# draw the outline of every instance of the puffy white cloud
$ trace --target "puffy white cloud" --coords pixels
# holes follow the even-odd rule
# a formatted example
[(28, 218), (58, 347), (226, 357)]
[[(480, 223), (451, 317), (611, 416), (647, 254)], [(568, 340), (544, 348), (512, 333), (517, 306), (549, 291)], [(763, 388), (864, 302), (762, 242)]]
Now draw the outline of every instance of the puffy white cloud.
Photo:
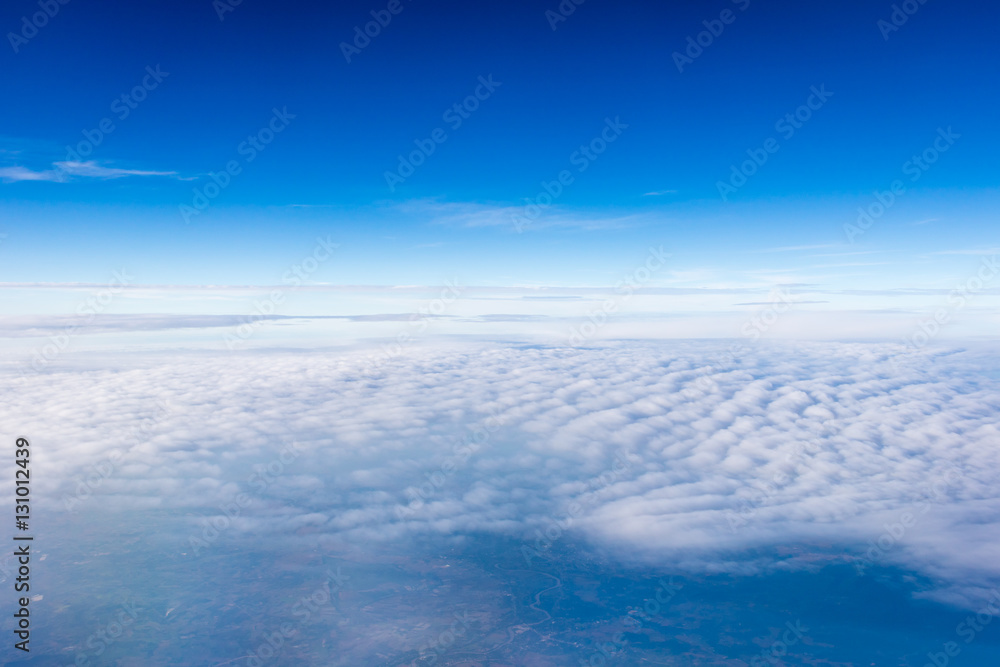
[(720, 364), (725, 343), (673, 342), (578, 348), (483, 344), (414, 348), (371, 372), (365, 352), (151, 354), (21, 376), (6, 370), (4, 431), (31, 436), (40, 474), (34, 492), (39, 501), (59, 505), (82, 488), (122, 511), (156, 507), (190, 515), (191, 530), (243, 492), (254, 501), (233, 524), (231, 537), (297, 534), (299, 539), (351, 542), (484, 531), (513, 534), (534, 545), (538, 532), (562, 521), (567, 534), (613, 550), (622, 557), (660, 560), (713, 571), (775, 566), (739, 556), (780, 545), (810, 545), (826, 560), (906, 567), (937, 579), (939, 596), (961, 604), (1000, 575), (1000, 483), (1000, 395), (996, 359), (987, 351), (943, 350), (917, 355), (898, 345), (816, 343), (761, 346)]

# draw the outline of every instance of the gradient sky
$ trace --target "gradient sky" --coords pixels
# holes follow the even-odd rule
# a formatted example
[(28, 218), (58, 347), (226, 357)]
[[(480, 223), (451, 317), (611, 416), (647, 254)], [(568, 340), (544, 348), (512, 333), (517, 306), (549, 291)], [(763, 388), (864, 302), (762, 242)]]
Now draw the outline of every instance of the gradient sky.
[[(545, 12), (557, 10), (558, 2), (401, 2), (402, 10), (348, 64), (340, 46), (388, 2), (274, 3), (246, 0), (220, 17), (210, 0), (192, 2), (68, 3), (28, 40), (1, 48), (5, 89), (0, 156), (2, 282), (108, 282), (112, 271), (126, 266), (141, 284), (212, 285), (272, 284), (322, 236), (341, 244), (342, 255), (310, 278), (332, 284), (437, 284), (457, 275), (468, 285), (608, 286), (643, 258), (649, 246), (665, 245), (674, 261), (652, 284), (689, 287), (764, 287), (805, 282), (837, 289), (949, 288), (976, 269), (977, 255), (995, 252), (998, 51), (994, 33), (1000, 8), (971, 2), (928, 2), (886, 39), (877, 22), (891, 19), (891, 2), (811, 3), (753, 0), (680, 3), (586, 2), (553, 28)], [(850, 241), (843, 228), (896, 179), (904, 180), (907, 192), (866, 232)], [(725, 202), (716, 184), (773, 136), (781, 148)], [(509, 221), (565, 169), (575, 178), (548, 209), (520, 234)], [(448, 137), (406, 181), (390, 190), (384, 174), (439, 127)], [(179, 210), (233, 159), (243, 171), (188, 225)], [(736, 18), (680, 73), (672, 57), (726, 9)], [(296, 116), (249, 164), (237, 147), (269, 122), (275, 107)], [(941, 127), (961, 136), (916, 182), (904, 171), (906, 162), (933, 144)], [(501, 85), (455, 130), (442, 115), (490, 76)], [(608, 117), (629, 125), (582, 173), (573, 153), (600, 134)], [(775, 124), (807, 101), (815, 85), (834, 94), (789, 138)], [(149, 67), (169, 73), (124, 120), (116, 100), (142, 82)], [(66, 155), (107, 117), (116, 126), (79, 165)], [(37, 3), (19, 0), (5, 4), (0, 19), (5, 33), (22, 31), (22, 17), (39, 11)]]
[[(448, 665), (477, 654), (503, 661), (530, 638), (567, 657), (605, 639), (647, 599), (642, 580), (676, 572), (692, 585), (639, 635), (651, 654), (716, 665), (780, 652), (769, 627), (776, 609), (817, 629), (794, 664), (918, 664), (957, 636), (940, 604), (976, 611), (1000, 580), (1000, 389), (999, 162), (1000, 5), (966, 0), (721, 0), (678, 2), (619, 0), (361, 0), (314, 2), (251, 0), (6, 0), (0, 20), (0, 373), (7, 441), (26, 433), (40, 469), (43, 560), (36, 656), (88, 649), (115, 591), (132, 583), (144, 615), (103, 658), (143, 654), (149, 663), (262, 664), (238, 657), (277, 628), (288, 638), (282, 664), (396, 664), (425, 653), (440, 611), (473, 615), (479, 639), (437, 661)], [(288, 604), (315, 589), (332, 601), (294, 638), (284, 630)], [(332, 557), (357, 564), (345, 596), (311, 580)], [(998, 646), (995, 625), (960, 657), (969, 665)], [(263, 469), (274, 477), (243, 502), (246, 475)], [(537, 546), (554, 525), (564, 538), (553, 551)], [(455, 462), (456, 444), (472, 440), (468, 464)], [(287, 472), (280, 448), (302, 442)], [(191, 537), (213, 542), (203, 561)], [(543, 554), (521, 566), (527, 543)], [(0, 584), (15, 566), (0, 557)]]

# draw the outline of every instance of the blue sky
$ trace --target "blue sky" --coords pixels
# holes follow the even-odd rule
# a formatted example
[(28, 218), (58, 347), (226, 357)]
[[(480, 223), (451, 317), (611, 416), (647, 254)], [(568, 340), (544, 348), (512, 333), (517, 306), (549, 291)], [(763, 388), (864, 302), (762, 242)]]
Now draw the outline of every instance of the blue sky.
[[(286, 617), (288, 602), (317, 589), (315, 565), (350, 557), (354, 590), (295, 639), (274, 662), (371, 664), (423, 654), (438, 611), (475, 614), (483, 653), (516, 664), (537, 664), (522, 646), (534, 637), (565, 656), (607, 636), (652, 593), (631, 594), (645, 573), (680, 574), (693, 585), (644, 635), (652, 651), (724, 661), (777, 652), (769, 625), (778, 606), (818, 629), (794, 662), (916, 664), (957, 636), (931, 603), (972, 611), (1000, 595), (998, 412), (1000, 281), (997, 95), (1000, 5), (964, 0), (721, 0), (678, 2), (615, 0), (357, 0), (326, 2), (247, 0), (7, 0), (0, 16), (0, 368), (7, 399), (0, 430), (29, 437), (43, 471), (39, 491), (51, 583), (36, 619), (40, 654), (84, 650), (120, 583), (147, 581), (134, 592), (145, 615), (105, 657), (145, 654), (148, 664), (178, 664), (182, 648), (233, 665)], [(554, 525), (566, 534), (556, 549), (589, 573), (535, 558), (544, 588), (503, 583), (525, 551), (498, 552), (488, 534), (534, 546)], [(249, 474), (277, 463), (282, 471), (243, 504)], [(471, 434), (481, 451), (458, 466), (448, 449)], [(211, 558), (192, 567), (194, 541), (211, 527)], [(988, 633), (961, 655), (970, 664), (998, 646)], [(303, 457), (286, 469), (280, 448), (292, 439)], [(723, 598), (694, 581), (727, 577)]]
[[(7, 36), (2, 75), (6, 89), (20, 92), (4, 107), (0, 145), (3, 282), (106, 282), (111, 271), (127, 265), (143, 285), (270, 285), (321, 236), (334, 238), (344, 252), (310, 279), (340, 285), (438, 284), (453, 275), (470, 285), (598, 286), (611, 284), (652, 246), (664, 244), (673, 256), (672, 268), (653, 279), (661, 286), (740, 287), (806, 282), (839, 289), (949, 287), (996, 247), (995, 85), (999, 60), (992, 31), (998, 9), (974, 3), (925, 3), (894, 32), (878, 27), (894, 13), (891, 3), (706, 2), (677, 4), (586, 2), (555, 23), (556, 2), (400, 3), (387, 25), (347, 62), (342, 45), (389, 3), (272, 4), (247, 0), (222, 15), (207, 2), (66, 4), (26, 42)], [(907, 188), (869, 230), (853, 236), (844, 229), (898, 178)], [(724, 202), (718, 185), (753, 154), (764, 155), (769, 138), (778, 149)], [(573, 180), (519, 234), (513, 224), (562, 172)], [(190, 206), (228, 163), (239, 169), (204, 211), (183, 218), (181, 205)], [(418, 146), (433, 141), (434, 151), (402, 182), (387, 186), (386, 174)], [(39, 5), (21, 1), (5, 5), (0, 25), (15, 34)], [(942, 135), (957, 136), (926, 170), (905, 166)], [(723, 27), (707, 46), (679, 71), (674, 58), (705, 30)], [(292, 115), (259, 151), (243, 143), (273, 122), (274, 110)], [(94, 138), (105, 118), (114, 126), (87, 155), (69, 156), (66, 148)], [(602, 134), (615, 137), (599, 155), (579, 152)], [(468, 99), (475, 108), (458, 122), (445, 112)], [(785, 115), (798, 111), (809, 117), (791, 130)], [(120, 99), (144, 83), (140, 103)]]

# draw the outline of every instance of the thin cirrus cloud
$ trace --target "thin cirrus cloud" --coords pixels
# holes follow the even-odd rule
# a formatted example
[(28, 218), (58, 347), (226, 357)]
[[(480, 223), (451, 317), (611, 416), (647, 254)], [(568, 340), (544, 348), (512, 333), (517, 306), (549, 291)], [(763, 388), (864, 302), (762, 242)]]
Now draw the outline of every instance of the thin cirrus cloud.
[(430, 223), (459, 228), (506, 227), (513, 232), (518, 230), (531, 231), (554, 228), (597, 230), (622, 229), (636, 226), (646, 219), (641, 215), (604, 215), (573, 212), (555, 205), (543, 206), (524, 204), (518, 205), (472, 202), (449, 202), (427, 199), (421, 199), (398, 204), (395, 209), (403, 213), (426, 219)]
[(19, 165), (4, 167), (0, 167), (0, 179), (7, 183), (23, 181), (68, 182), (76, 178), (90, 178), (106, 180), (135, 176), (142, 177), (169, 177), (186, 180), (174, 171), (159, 171), (128, 169), (104, 166), (99, 164), (95, 161), (60, 161), (53, 163), (53, 169), (34, 170)]
[(793, 252), (800, 251), (813, 250), (835, 248), (844, 247), (843, 244), (817, 244), (815, 245), (810, 245), (788, 246), (768, 248), (759, 250), (756, 252), (765, 253)]
[(983, 256), (995, 255), (1000, 254), (1000, 247), (994, 247), (990, 248), (964, 249), (939, 251), (931, 253), (933, 255), (960, 255)]
[[(812, 343), (746, 347), (737, 357), (727, 353), (730, 343), (688, 342), (663, 345), (608, 344), (577, 348), (480, 343), (414, 349), (388, 359), (373, 351), (289, 353), (269, 352), (190, 357), (91, 358), (85, 369), (67, 366), (20, 379), (0, 422), (10, 431), (46, 433), (47, 473), (39, 482), (40, 498), (61, 498), (89, 467), (124, 447), (119, 469), (94, 492), (101, 507), (135, 509), (137, 522), (153, 507), (189, 517), (192, 535), (242, 488), (241, 472), (272, 460), (288, 438), (297, 440), (304, 454), (239, 517), (225, 539), (281, 539), (285, 545), (406, 542), (422, 537), (469, 537), (486, 532), (534, 543), (534, 535), (563, 519), (573, 502), (583, 509), (566, 529), (566, 540), (603, 547), (623, 559), (667, 560), (691, 571), (727, 572), (851, 563), (907, 512), (918, 519), (877, 557), (877, 565), (904, 567), (935, 582), (927, 596), (968, 607), (1000, 574), (998, 524), (1000, 373), (985, 351), (951, 349), (923, 354), (885, 343)], [(144, 441), (129, 442), (129, 428), (160, 414)], [(481, 446), (455, 465), (456, 445), (472, 435)], [(793, 544), (799, 556), (766, 561), (761, 552)], [(413, 491), (443, 469), (446, 473), (416, 501)], [(186, 550), (186, 535), (178, 535), (177, 550)]]

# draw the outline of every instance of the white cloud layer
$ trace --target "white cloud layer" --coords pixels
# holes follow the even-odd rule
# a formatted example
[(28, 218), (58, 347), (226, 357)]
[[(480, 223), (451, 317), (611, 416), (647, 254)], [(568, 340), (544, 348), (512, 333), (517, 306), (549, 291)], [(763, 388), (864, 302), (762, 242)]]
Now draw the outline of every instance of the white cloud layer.
[[(5, 370), (3, 432), (31, 436), (40, 475), (34, 493), (39, 501), (60, 504), (101, 461), (114, 460), (114, 471), (92, 490), (101, 507), (190, 511), (192, 536), (200, 534), (201, 521), (243, 491), (256, 500), (225, 538), (284, 535), (348, 543), (487, 531), (517, 535), (531, 545), (558, 520), (569, 535), (612, 549), (624, 557), (648, 558), (712, 572), (770, 565), (750, 560), (750, 550), (804, 544), (813, 551), (783, 565), (804, 567), (817, 559), (852, 562), (909, 513), (915, 520), (871, 562), (906, 567), (938, 582), (936, 597), (965, 605), (1000, 578), (1000, 428), (1000, 364), (987, 352), (947, 350), (924, 356), (891, 344), (791, 344), (752, 348), (733, 360), (722, 343), (671, 342), (574, 349), (495, 344), (416, 349), (373, 364), (366, 352), (252, 353), (143, 357), (22, 376)], [(276, 466), (283, 443), (295, 439), (302, 450), (293, 460)], [(276, 477), (249, 478), (271, 465)]]

